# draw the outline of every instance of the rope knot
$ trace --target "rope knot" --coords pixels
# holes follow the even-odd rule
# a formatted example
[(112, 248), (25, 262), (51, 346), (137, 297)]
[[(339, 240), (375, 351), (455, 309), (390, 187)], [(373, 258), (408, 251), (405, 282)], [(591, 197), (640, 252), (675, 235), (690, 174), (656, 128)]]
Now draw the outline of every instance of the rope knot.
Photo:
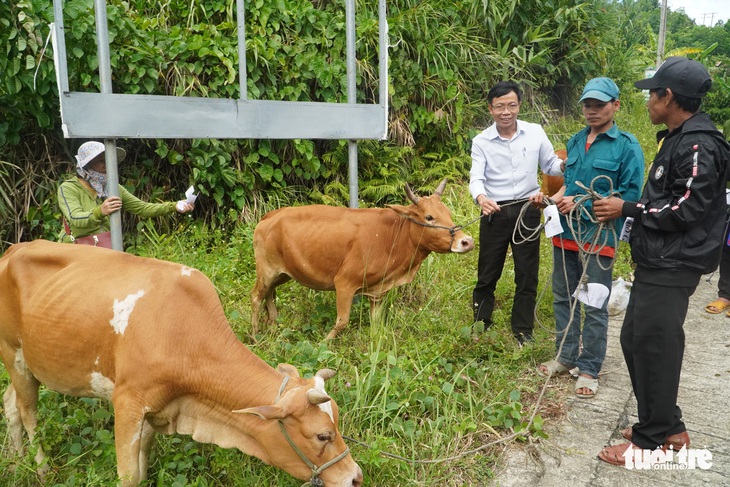
[(309, 486), (313, 487), (324, 487), (325, 485), (323, 480), (319, 478), (318, 474), (313, 474), (311, 479), (301, 487), (305, 487)]

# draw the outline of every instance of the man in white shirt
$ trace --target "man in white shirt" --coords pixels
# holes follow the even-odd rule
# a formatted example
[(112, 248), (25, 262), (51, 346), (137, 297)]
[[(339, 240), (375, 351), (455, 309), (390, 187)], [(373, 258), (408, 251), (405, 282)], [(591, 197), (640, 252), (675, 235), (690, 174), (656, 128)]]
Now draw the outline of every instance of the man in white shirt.
[[(495, 289), (502, 272), (508, 248), (511, 244), (514, 263), (516, 289), (512, 307), (511, 322), (512, 331), (520, 346), (532, 339), (539, 266), (539, 240), (523, 241), (512, 242), (513, 233), (523, 206), (528, 197), (540, 191), (537, 175), (538, 165), (544, 174), (561, 175), (562, 160), (556, 156), (552, 145), (541, 126), (517, 119), (521, 105), (522, 93), (518, 84), (513, 81), (504, 81), (496, 84), (487, 94), (490, 113), (494, 120), (493, 124), (473, 139), (469, 189), (471, 195), (480, 207), (484, 216), (480, 221), (480, 241), (477, 283), (473, 292), (473, 309), (475, 322), (482, 321), (486, 329), (492, 325)], [(533, 229), (540, 224), (540, 210), (530, 206), (523, 216), (523, 224)]]

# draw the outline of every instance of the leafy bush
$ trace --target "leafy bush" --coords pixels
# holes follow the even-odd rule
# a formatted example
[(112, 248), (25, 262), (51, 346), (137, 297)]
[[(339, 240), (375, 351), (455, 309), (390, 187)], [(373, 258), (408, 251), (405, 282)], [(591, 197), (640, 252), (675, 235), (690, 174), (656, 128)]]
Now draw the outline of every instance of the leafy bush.
[[(495, 81), (509, 77), (523, 81), (528, 89), (528, 103), (535, 106), (536, 121), (546, 122), (546, 106), (570, 107), (585, 78), (608, 69), (610, 53), (631, 53), (634, 46), (604, 41), (621, 37), (609, 34), (599, 41), (597, 33), (621, 31), (626, 25), (614, 20), (614, 4), (605, 4), (602, 15), (568, 0), (512, 0), (500, 3), (397, 0), (388, 4), (390, 32), (389, 142), (361, 143), (364, 179), (373, 193), (362, 195), (365, 204), (398, 197), (402, 183), (434, 180), (440, 175), (463, 176), (475, 127), (484, 126), (488, 119), (484, 94)], [(290, 187), (317, 201), (342, 204), (348, 200), (347, 151), (343, 142), (291, 140), (150, 140), (118, 141), (130, 154), (129, 162), (121, 167), (120, 179), (142, 199), (175, 198), (190, 184), (196, 184), (205, 198), (200, 199), (197, 213), (214, 226), (249, 217), (247, 209)], [(235, 1), (107, 1), (114, 92), (226, 98), (238, 97)], [(0, 159), (16, 164), (24, 193), (39, 187), (37, 196), (19, 198), (36, 206), (35, 215), (26, 221), (27, 208), (13, 208), (16, 226), (2, 230), (7, 242), (44, 236), (51, 239), (58, 229), (51, 185), (28, 167), (45, 160), (48, 180), (56, 183), (65, 169), (62, 162), (72, 160), (77, 144), (64, 141), (58, 127), (58, 96), (49, 48), (43, 51), (53, 13), (50, 1), (22, 0), (0, 5), (0, 41), (7, 53), (0, 61)], [(246, 95), (255, 99), (345, 102), (345, 62), (344, 7), (338, 3), (303, 0), (279, 0), (273, 3), (259, 1), (245, 3), (247, 32)], [(68, 0), (63, 3), (70, 88), (79, 91), (99, 91), (92, 0)], [(374, 5), (359, 4), (356, 13), (358, 103), (374, 103), (379, 99), (377, 10)], [(625, 72), (636, 66), (621, 62)]]
[(713, 87), (706, 97), (703, 101), (702, 108), (711, 118), (715, 124), (722, 128), (725, 127), (724, 131), (726, 138), (730, 137), (730, 76), (728, 76), (728, 60), (724, 63), (720, 64), (710, 71), (713, 76)]

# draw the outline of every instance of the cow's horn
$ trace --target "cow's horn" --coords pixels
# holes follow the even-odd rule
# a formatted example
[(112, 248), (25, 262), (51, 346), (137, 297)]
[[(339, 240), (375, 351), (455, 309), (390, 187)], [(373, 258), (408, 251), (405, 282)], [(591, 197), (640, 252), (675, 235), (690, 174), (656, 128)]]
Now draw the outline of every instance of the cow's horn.
[(409, 185), (406, 182), (405, 188), (407, 197), (415, 204), (418, 204), (419, 199), (412, 191)]
[(307, 393), (307, 398), (309, 403), (313, 405), (318, 405), (330, 401), (331, 399), (325, 392), (315, 389), (310, 389)]
[(336, 375), (336, 371), (335, 371), (331, 369), (320, 369), (314, 376), (319, 377), (326, 381)]
[(447, 182), (447, 178), (444, 178), (437, 188), (435, 189), (434, 194), (434, 195), (439, 196), (441, 196), (445, 188)]

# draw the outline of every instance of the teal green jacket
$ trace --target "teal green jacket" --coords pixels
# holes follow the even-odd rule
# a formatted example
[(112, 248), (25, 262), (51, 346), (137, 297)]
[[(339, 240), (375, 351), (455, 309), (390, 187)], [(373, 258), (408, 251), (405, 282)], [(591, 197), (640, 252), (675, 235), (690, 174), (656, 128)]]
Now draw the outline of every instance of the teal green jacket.
[[(74, 238), (110, 231), (110, 224), (108, 216), (102, 215), (101, 211), (102, 199), (98, 197), (95, 191), (84, 186), (77, 177), (64, 181), (58, 188), (58, 204)], [(122, 209), (126, 211), (144, 218), (162, 216), (176, 212), (175, 202), (152, 203), (144, 202), (133, 195), (121, 185), (119, 185), (119, 195), (122, 201)], [(69, 243), (73, 241), (64, 229), (59, 236), (59, 241)]]
[[(590, 127), (586, 127), (571, 138), (566, 145), (567, 155), (564, 177), (566, 187), (565, 196), (585, 195), (586, 191), (578, 186), (578, 182), (604, 196), (618, 195), (623, 200), (636, 201), (641, 193), (645, 171), (643, 152), (636, 138), (631, 133), (620, 131), (615, 123), (608, 131), (598, 135), (587, 152), (585, 148)], [(614, 241), (612, 232), (607, 232), (600, 236), (596, 236), (597, 225), (586, 215), (582, 214), (579, 222), (573, 222), (574, 229), (584, 243), (595, 242), (615, 248), (618, 243)], [(564, 239), (574, 240), (566, 216), (561, 215), (561, 223), (565, 230), (560, 236)], [(613, 229), (620, 234), (625, 218), (619, 218), (613, 221)], [(587, 201), (585, 207), (592, 214), (592, 201)]]

